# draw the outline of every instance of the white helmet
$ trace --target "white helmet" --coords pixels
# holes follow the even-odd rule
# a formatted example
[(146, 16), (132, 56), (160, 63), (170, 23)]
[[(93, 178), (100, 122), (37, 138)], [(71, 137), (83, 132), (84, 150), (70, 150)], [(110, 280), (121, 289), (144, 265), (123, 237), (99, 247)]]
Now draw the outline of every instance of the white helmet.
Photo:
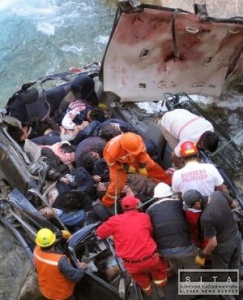
[(163, 183), (159, 183), (154, 189), (154, 196), (152, 197), (157, 198), (162, 198), (170, 196), (174, 193), (173, 192), (170, 186), (165, 183), (161, 182)]

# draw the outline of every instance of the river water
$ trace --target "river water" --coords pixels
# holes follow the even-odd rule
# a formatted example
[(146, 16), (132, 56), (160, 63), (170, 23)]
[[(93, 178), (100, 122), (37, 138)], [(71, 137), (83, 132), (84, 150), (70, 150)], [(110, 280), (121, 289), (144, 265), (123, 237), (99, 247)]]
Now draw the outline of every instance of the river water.
[[(94, 61), (101, 61), (111, 29), (115, 12), (115, 0), (27, 0), (0, 0), (0, 26), (1, 30), (0, 41), (0, 74), (1, 78), (0, 83), (1, 96), (0, 101), (0, 106), (4, 106), (10, 96), (24, 83), (38, 78), (48, 74), (64, 71), (72, 67), (80, 67)], [(215, 107), (210, 105), (212, 99), (208, 98), (203, 98), (203, 105), (207, 108), (208, 112), (213, 118), (231, 138), (237, 137), (234, 142), (243, 150), (243, 129), (243, 95), (242, 90), (243, 82), (241, 82), (235, 86), (223, 96)], [(237, 174), (238, 185), (242, 185), (242, 176), (243, 171), (239, 170)]]
[(0, 105), (5, 104), (8, 98), (24, 83), (38, 78), (44, 75), (66, 70), (73, 66), (78, 67), (82, 66), (93, 61), (100, 61), (102, 57), (110, 32), (113, 20), (115, 9), (114, 3), (103, 0), (27, 0), (0, 0), (0, 26), (1, 30), (0, 41), (0, 72), (1, 76), (0, 87), (1, 92)]

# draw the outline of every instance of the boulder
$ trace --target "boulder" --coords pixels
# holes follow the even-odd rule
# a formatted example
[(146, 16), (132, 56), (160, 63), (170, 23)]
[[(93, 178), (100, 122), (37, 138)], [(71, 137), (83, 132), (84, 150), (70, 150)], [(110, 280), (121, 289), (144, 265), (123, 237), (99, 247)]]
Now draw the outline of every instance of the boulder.
[(38, 287), (36, 275), (34, 267), (30, 259), (22, 246), (12, 234), (7, 230), (0, 225), (0, 234), (1, 238), (0, 249), (0, 279), (0, 300), (29, 300), (40, 299), (40, 293)]

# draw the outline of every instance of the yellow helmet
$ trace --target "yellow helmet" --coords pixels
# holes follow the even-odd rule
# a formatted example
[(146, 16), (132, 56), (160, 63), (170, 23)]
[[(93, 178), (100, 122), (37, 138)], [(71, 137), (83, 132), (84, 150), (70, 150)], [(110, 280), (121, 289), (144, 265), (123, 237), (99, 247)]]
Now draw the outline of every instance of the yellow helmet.
[(37, 232), (36, 239), (35, 241), (37, 245), (44, 248), (44, 247), (48, 247), (54, 244), (55, 240), (56, 240), (56, 236), (50, 229), (46, 228), (43, 228)]

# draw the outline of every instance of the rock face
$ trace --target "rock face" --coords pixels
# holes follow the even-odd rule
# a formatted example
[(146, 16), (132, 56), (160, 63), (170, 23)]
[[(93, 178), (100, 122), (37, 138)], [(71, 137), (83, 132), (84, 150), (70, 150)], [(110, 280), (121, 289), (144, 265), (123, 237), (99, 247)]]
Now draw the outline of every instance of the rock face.
[(30, 260), (25, 251), (18, 241), (6, 230), (0, 226), (0, 234), (1, 238), (0, 249), (0, 259), (1, 263), (0, 274), (0, 300), (32, 300), (37, 299), (40, 295), (38, 288), (35, 271), (33, 266)]

